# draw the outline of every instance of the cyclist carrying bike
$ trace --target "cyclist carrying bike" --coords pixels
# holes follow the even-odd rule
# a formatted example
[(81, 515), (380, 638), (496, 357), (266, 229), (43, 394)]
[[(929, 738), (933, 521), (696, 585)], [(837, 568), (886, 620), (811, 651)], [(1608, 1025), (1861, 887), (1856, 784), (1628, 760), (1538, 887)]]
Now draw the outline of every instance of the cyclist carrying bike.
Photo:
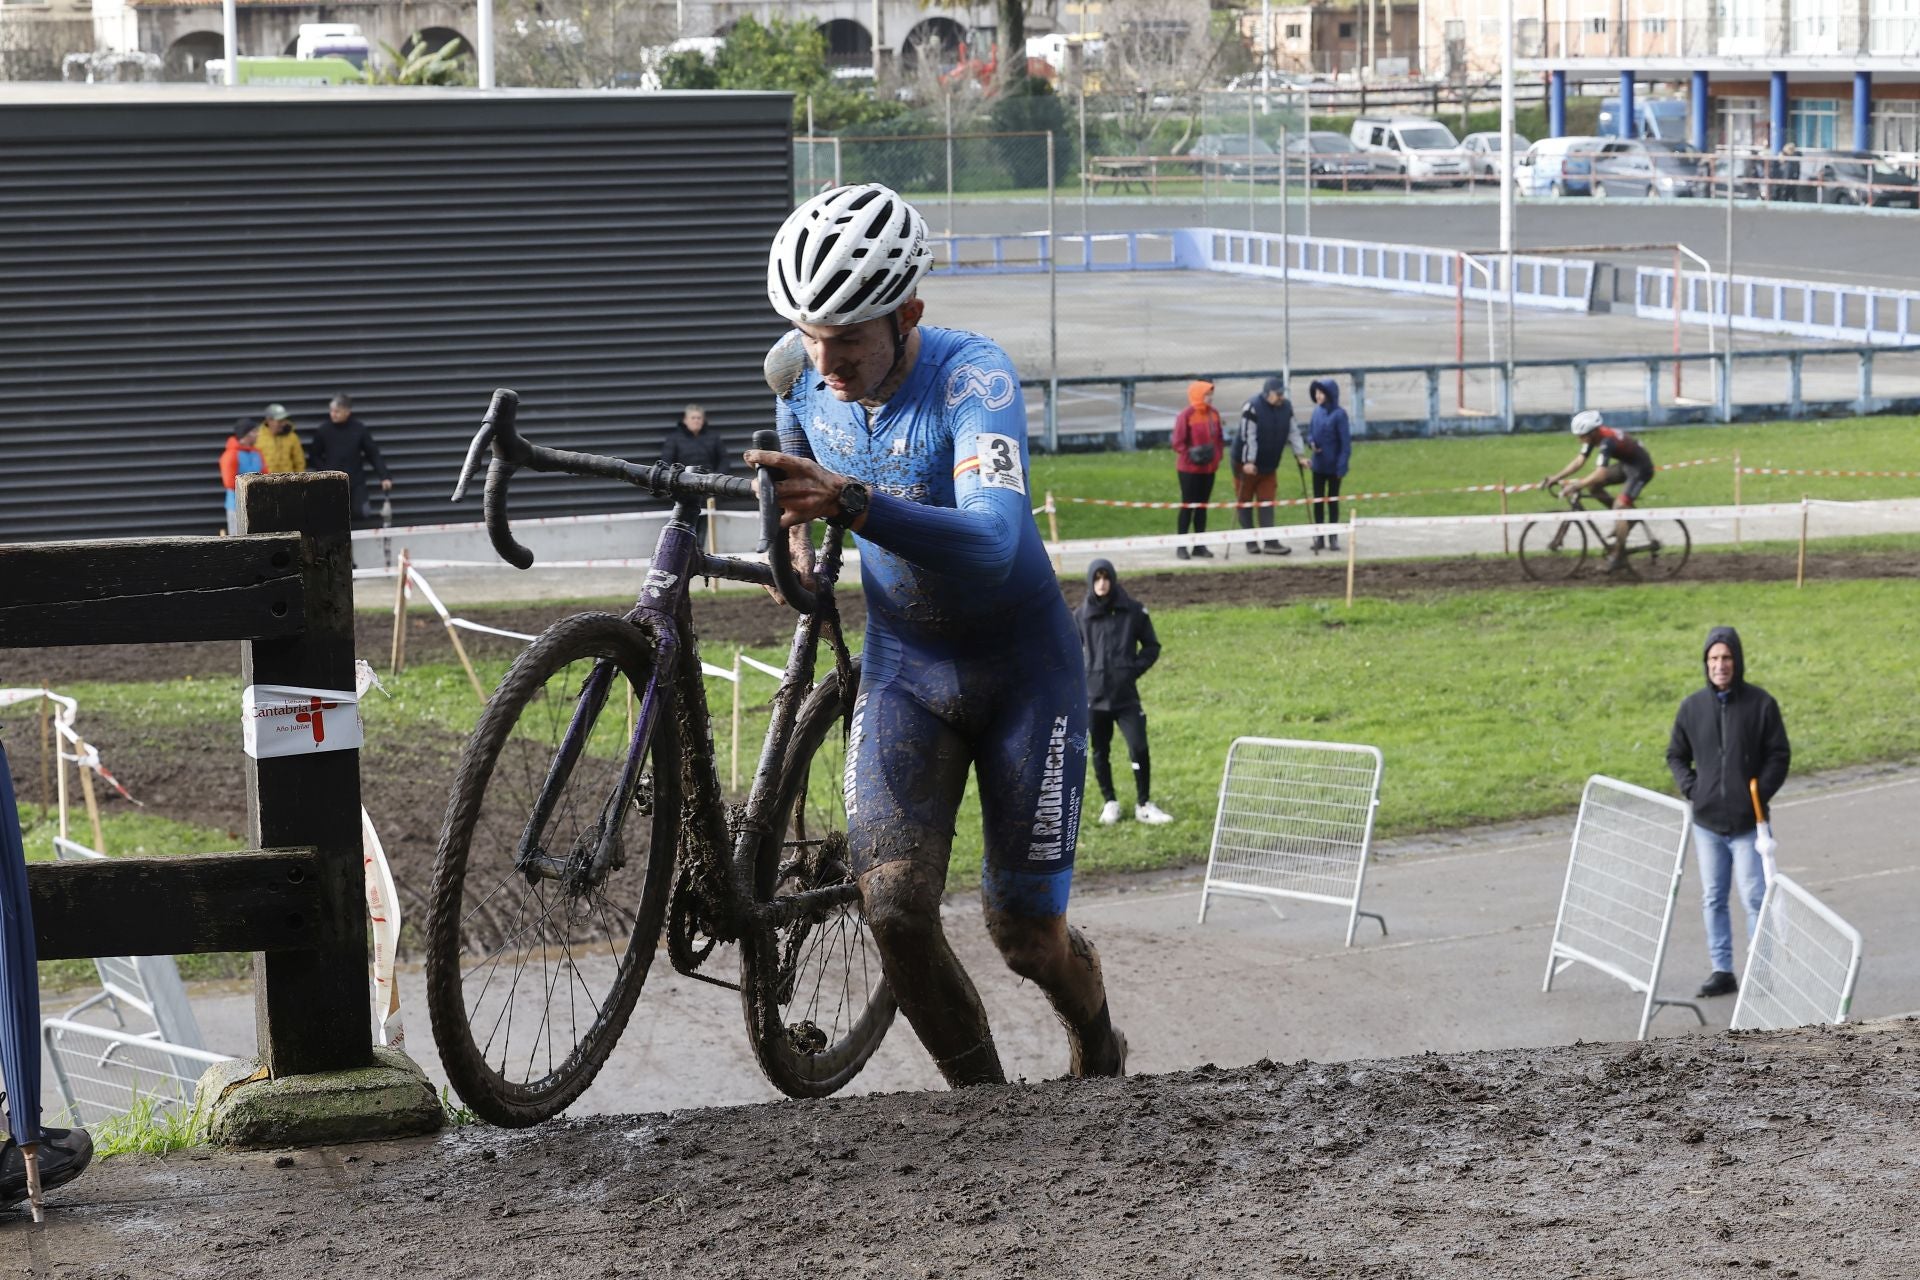
[(808, 367), (778, 402), (782, 453), (747, 452), (746, 461), (783, 470), (776, 488), (798, 568), (813, 564), (805, 523), (818, 518), (856, 533), (869, 616), (859, 689), (849, 733), (845, 790), (849, 840), (866, 916), (897, 1000), (951, 1086), (1005, 1081), (980, 998), (944, 937), (939, 917), (957, 812), (969, 769), (976, 772), (986, 835), (982, 895), (989, 933), (1012, 971), (1042, 987), (1067, 1030), (1074, 1075), (1121, 1075), (1127, 1044), (1111, 1023), (1098, 955), (1065, 918), (1084, 784), (1088, 722), (1086, 685), (1078, 636), (1031, 516), (1025, 413), (1017, 371), (998, 345), (976, 334), (924, 326), (916, 286), (933, 263), (922, 215), (889, 188), (871, 184), (828, 190), (792, 212), (774, 240), (768, 268), (769, 301), (799, 331)]
[[(1543, 479), (1540, 487), (1547, 490), (1560, 483), (1561, 496), (1569, 498), (1586, 491), (1618, 511), (1629, 511), (1655, 474), (1655, 465), (1648, 450), (1627, 430), (1606, 426), (1601, 412), (1587, 409), (1571, 418), (1570, 430), (1581, 442), (1580, 452), (1560, 471)], [(1608, 572), (1623, 569), (1630, 520), (1622, 519), (1615, 522), (1613, 541), (1607, 559)], [(1579, 480), (1568, 480), (1598, 448), (1599, 457), (1593, 470)], [(1624, 487), (1617, 497), (1610, 495), (1606, 486), (1623, 483)], [(1549, 544), (1557, 549), (1565, 527)]]

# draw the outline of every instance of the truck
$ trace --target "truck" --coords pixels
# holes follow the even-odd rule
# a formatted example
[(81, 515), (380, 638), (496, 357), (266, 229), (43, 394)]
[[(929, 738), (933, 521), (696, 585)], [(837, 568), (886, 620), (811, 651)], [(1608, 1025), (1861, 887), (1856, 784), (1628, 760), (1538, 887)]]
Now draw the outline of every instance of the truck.
[[(1641, 98), (1636, 96), (1634, 103), (1635, 126), (1632, 136), (1643, 139), (1685, 143), (1688, 137), (1689, 105), (1685, 97)], [(1621, 104), (1618, 97), (1603, 99), (1599, 116), (1598, 134), (1608, 137), (1620, 137)]]

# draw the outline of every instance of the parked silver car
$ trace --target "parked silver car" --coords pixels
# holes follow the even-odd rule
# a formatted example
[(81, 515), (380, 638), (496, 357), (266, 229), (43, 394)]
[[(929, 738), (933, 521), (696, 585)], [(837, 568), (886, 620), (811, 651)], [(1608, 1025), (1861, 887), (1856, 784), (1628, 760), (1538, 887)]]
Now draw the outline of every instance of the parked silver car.
[(1625, 196), (1666, 199), (1691, 198), (1708, 194), (1709, 179), (1702, 167), (1701, 158), (1680, 144), (1642, 139), (1613, 139), (1606, 142), (1593, 164), (1593, 194), (1602, 197)]

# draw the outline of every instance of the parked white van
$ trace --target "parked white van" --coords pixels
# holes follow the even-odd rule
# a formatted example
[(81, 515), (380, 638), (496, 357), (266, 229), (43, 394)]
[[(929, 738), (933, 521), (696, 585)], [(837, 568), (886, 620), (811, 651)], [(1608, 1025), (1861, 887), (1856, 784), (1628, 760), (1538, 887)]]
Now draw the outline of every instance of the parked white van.
[(1464, 180), (1470, 175), (1470, 163), (1455, 137), (1446, 126), (1432, 119), (1413, 117), (1363, 117), (1353, 123), (1350, 134), (1352, 142), (1360, 151), (1392, 158), (1404, 175), (1415, 180)]
[(1609, 139), (1593, 136), (1564, 136), (1537, 141), (1515, 164), (1515, 186), (1518, 194), (1525, 197), (1547, 197), (1588, 196), (1593, 194), (1593, 161)]

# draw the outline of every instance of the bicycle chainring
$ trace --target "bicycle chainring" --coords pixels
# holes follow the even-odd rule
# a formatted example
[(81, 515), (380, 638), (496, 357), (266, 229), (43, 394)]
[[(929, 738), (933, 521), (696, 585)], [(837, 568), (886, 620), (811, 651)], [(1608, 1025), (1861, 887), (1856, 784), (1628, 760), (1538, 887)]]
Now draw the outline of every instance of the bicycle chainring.
[(707, 926), (703, 918), (703, 905), (699, 890), (693, 885), (689, 876), (683, 873), (676, 878), (668, 914), (667, 936), (669, 956), (676, 970), (691, 975), (709, 958), (720, 941)]

